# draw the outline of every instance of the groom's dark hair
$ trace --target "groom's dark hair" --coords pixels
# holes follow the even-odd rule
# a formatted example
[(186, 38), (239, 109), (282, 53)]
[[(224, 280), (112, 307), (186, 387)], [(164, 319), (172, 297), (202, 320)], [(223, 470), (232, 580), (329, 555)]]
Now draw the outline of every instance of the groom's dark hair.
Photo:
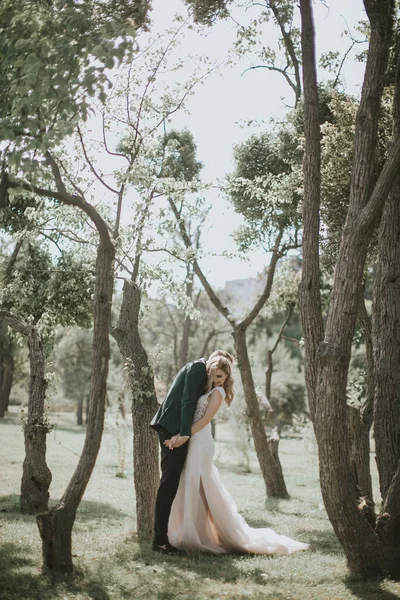
[(222, 350), (216, 350), (210, 355), (207, 362), (208, 362), (218, 356), (222, 356), (225, 358), (232, 364), (234, 363), (235, 359), (231, 354), (226, 351)]

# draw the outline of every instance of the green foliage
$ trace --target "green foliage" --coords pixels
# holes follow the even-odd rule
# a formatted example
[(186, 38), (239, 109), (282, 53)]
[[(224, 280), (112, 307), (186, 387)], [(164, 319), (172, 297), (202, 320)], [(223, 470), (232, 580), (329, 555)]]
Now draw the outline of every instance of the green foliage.
[(30, 229), (31, 227), (30, 220), (28, 214), (31, 209), (35, 210), (39, 207), (40, 199), (30, 194), (21, 194), (15, 193), (10, 195), (6, 194), (2, 205), (0, 208), (0, 216), (1, 228), (8, 233), (15, 233)]
[(202, 167), (202, 163), (196, 160), (196, 152), (197, 148), (191, 132), (186, 129), (181, 131), (172, 130), (163, 136), (161, 143), (162, 166), (161, 169), (162, 177), (169, 177), (178, 181), (182, 180), (187, 182), (191, 181), (197, 177)]
[(274, 278), (274, 282), (268, 302), (261, 314), (267, 316), (272, 317), (279, 314), (285, 314), (290, 308), (298, 306), (298, 290), (301, 279), (301, 265), (298, 259), (285, 259), (280, 264), (278, 269)]
[(276, 418), (284, 424), (293, 424), (293, 417), (299, 415), (306, 410), (305, 395), (305, 386), (303, 377), (296, 373), (291, 373), (289, 377), (286, 371), (281, 371), (274, 374), (272, 381), (271, 398), (270, 400), (275, 412)]
[(81, 327), (90, 327), (92, 320), (94, 281), (94, 272), (91, 265), (85, 261), (78, 259), (71, 253), (65, 253), (57, 261), (56, 266), (51, 278), (48, 292), (50, 309), (56, 315), (57, 323), (64, 326), (75, 324)]
[(48, 290), (51, 276), (52, 262), (49, 252), (42, 247), (37, 243), (29, 242), (23, 252), (19, 254), (16, 266), (12, 272), (10, 284), (3, 289), (2, 304), (3, 308), (11, 309), (27, 320), (32, 320), (36, 325), (40, 320), (48, 305)]
[(210, 25), (218, 19), (225, 18), (229, 15), (228, 6), (233, 0), (184, 0), (187, 5), (191, 8), (194, 20), (197, 23), (201, 23), (206, 25)]
[(11, 310), (20, 316), (24, 320), (40, 326), (45, 337), (52, 337), (56, 324), (68, 325), (77, 324), (83, 327), (90, 327), (92, 315), (92, 298), (94, 283), (93, 266), (76, 258), (71, 254), (66, 253), (54, 263), (49, 251), (37, 242), (29, 241), (20, 252), (15, 266), (12, 272), (10, 283), (3, 289), (2, 300), (2, 306)]
[(275, 132), (252, 136), (244, 143), (237, 146), (234, 151), (235, 163), (235, 172), (228, 177), (227, 192), (237, 212), (245, 217), (246, 225), (236, 233), (236, 239), (243, 251), (252, 244), (262, 244), (270, 246), (273, 242), (277, 231), (282, 228), (288, 232), (298, 228), (300, 216), (298, 208), (301, 197), (299, 176), (301, 168), (301, 153), (295, 131), (284, 125)]
[(75, 327), (59, 331), (57, 341), (54, 352), (55, 372), (61, 382), (63, 392), (66, 399), (74, 401), (88, 399), (90, 388), (90, 379), (92, 363), (92, 332), (85, 330), (79, 329)]
[[(321, 250), (322, 265), (328, 274), (332, 274), (336, 261), (342, 232), (348, 209), (353, 161), (353, 155), (355, 124), (358, 104), (354, 98), (334, 90), (326, 90), (325, 94), (326, 104), (326, 118), (321, 127), (322, 138), (321, 143), (321, 209), (322, 225)], [(380, 117), (374, 167), (375, 178), (377, 177), (386, 158), (388, 142), (391, 136), (392, 89), (388, 88), (384, 95)], [(369, 256), (372, 261), (376, 250), (376, 239), (374, 235), (369, 248)]]
[(113, 3), (96, 0), (81, 2), (74, 0), (52, 0), (48, 2), (38, 2), (34, 0), (2, 0), (0, 11), (0, 139), (11, 142), (9, 164), (16, 168), (22, 165), (26, 170), (31, 162), (32, 154), (23, 162), (22, 154), (38, 151), (44, 153), (73, 131), (77, 120), (88, 118), (89, 98), (96, 95), (101, 101), (109, 83), (106, 70), (122, 59), (131, 46), (127, 33), (134, 31), (127, 21), (121, 21), (121, 14), (110, 20), (109, 11)]

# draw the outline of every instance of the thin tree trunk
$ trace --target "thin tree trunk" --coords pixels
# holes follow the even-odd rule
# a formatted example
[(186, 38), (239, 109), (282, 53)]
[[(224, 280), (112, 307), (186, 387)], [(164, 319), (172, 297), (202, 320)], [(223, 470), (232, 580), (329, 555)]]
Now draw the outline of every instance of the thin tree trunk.
[[(14, 344), (8, 334), (7, 328), (4, 323), (0, 323), (0, 336), (2, 353), (0, 356), (1, 371), (0, 369), (0, 418), (3, 418), (8, 409), (11, 390), (13, 381), (14, 371)], [(3, 286), (6, 287), (10, 283), (14, 267), (23, 244), (22, 238), (17, 241), (6, 267), (3, 278)]]
[(9, 407), (10, 397), (13, 382), (14, 374), (14, 368), (15, 364), (13, 354), (9, 354), (4, 357), (4, 370), (3, 379), (0, 391), (0, 406), (3, 402), (6, 413)]
[(63, 572), (71, 572), (73, 568), (71, 548), (71, 536), (77, 510), (88, 483), (95, 464), (101, 441), (104, 424), (105, 402), (109, 357), (109, 333), (111, 322), (111, 304), (113, 288), (114, 248), (109, 237), (107, 229), (103, 221), (98, 217), (101, 239), (97, 251), (94, 308), (93, 355), (91, 377), (91, 383), (85, 441), (81, 456), (76, 469), (60, 501), (55, 508), (48, 512), (37, 516), (37, 521), (42, 541), (43, 556), (44, 566), (52, 570)]
[(234, 333), (235, 347), (237, 360), (243, 386), (249, 419), (256, 451), (262, 473), (266, 487), (267, 497), (289, 498), (283, 475), (282, 469), (278, 455), (274, 456), (269, 447), (267, 437), (262, 422), (257, 394), (255, 388), (248, 355), (247, 351), (246, 334), (246, 330), (242, 328), (235, 328)]
[(203, 343), (203, 345), (200, 354), (201, 357), (206, 357), (209, 353), (209, 346), (211, 342), (212, 339), (216, 336), (217, 332), (214, 330), (210, 330), (207, 334), (207, 335)]
[(49, 489), (52, 478), (51, 473), (46, 463), (46, 436), (49, 431), (49, 427), (44, 412), (44, 408), (46, 392), (45, 361), (41, 337), (37, 329), (33, 326), (25, 324), (18, 318), (4, 310), (0, 310), (0, 315), (9, 326), (26, 337), (28, 342), (30, 366), (30, 381), (29, 390), (28, 413), (24, 426), (25, 458), (23, 464), (23, 471), (21, 485), (20, 505), (22, 513), (34, 514), (48, 509)]
[(78, 427), (83, 425), (83, 419), (84, 401), (84, 397), (80, 395), (77, 402), (77, 412), (76, 410), (77, 423)]
[(0, 356), (1, 365), (0, 384), (0, 418), (2, 418), (8, 410), (11, 390), (12, 388), (14, 372), (14, 359), (13, 355), (14, 347), (12, 341), (6, 333), (6, 343), (3, 348), (2, 354)]
[(30, 384), (27, 422), (24, 426), (25, 456), (23, 467), (20, 502), (21, 512), (32, 514), (48, 510), (49, 490), (52, 476), (46, 462), (46, 435), (50, 430), (45, 418), (44, 407), (47, 386), (45, 376), (45, 361), (41, 338), (36, 328), (31, 327), (28, 339), (30, 366)]
[(8, 400), (6, 391), (7, 389), (7, 356), (9, 352), (10, 341), (7, 328), (7, 324), (3, 319), (0, 322), (0, 418), (4, 418), (6, 410), (7, 412)]
[[(189, 342), (191, 325), (192, 321), (189, 316), (185, 316), (183, 324), (183, 329), (181, 341), (179, 351), (179, 358), (178, 371), (188, 362)], [(191, 299), (193, 294), (193, 273), (188, 265), (187, 270), (186, 296)]]
[(136, 501), (137, 531), (141, 539), (147, 539), (153, 532), (155, 503), (159, 480), (158, 447), (158, 438), (150, 427), (150, 422), (158, 407), (155, 391), (153, 373), (145, 350), (142, 344), (139, 331), (139, 316), (141, 301), (141, 291), (134, 283), (125, 281), (123, 289), (123, 297), (117, 326), (113, 328), (112, 333), (118, 344), (125, 362), (129, 365), (129, 377), (132, 399), (134, 482)]

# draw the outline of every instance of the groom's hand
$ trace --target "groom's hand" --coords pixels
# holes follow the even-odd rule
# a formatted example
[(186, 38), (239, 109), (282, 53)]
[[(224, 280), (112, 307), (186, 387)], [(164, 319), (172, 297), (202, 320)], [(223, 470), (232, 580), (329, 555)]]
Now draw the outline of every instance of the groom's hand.
[(189, 437), (190, 436), (181, 436), (178, 434), (177, 434), (170, 439), (164, 441), (164, 445), (168, 447), (171, 451), (172, 450), (181, 446), (188, 441)]

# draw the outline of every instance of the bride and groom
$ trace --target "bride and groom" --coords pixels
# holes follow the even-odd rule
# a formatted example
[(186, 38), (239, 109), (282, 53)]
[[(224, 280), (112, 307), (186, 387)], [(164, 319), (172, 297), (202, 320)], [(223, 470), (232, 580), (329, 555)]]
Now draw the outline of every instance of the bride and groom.
[(233, 357), (227, 352), (219, 350), (212, 353), (208, 360), (200, 359), (187, 364), (179, 372), (171, 386), (165, 399), (151, 423), (152, 427), (158, 431), (161, 449), (161, 479), (156, 501), (153, 550), (166, 553), (182, 550), (189, 552), (207, 552), (217, 554), (240, 552), (263, 554), (286, 554), (307, 549), (309, 545), (278, 534), (267, 528), (251, 528), (238, 512), (234, 501), (224, 486), (213, 460), (215, 447), (210, 424), (224, 400), (229, 406), (233, 398), (233, 380), (231, 372)]

